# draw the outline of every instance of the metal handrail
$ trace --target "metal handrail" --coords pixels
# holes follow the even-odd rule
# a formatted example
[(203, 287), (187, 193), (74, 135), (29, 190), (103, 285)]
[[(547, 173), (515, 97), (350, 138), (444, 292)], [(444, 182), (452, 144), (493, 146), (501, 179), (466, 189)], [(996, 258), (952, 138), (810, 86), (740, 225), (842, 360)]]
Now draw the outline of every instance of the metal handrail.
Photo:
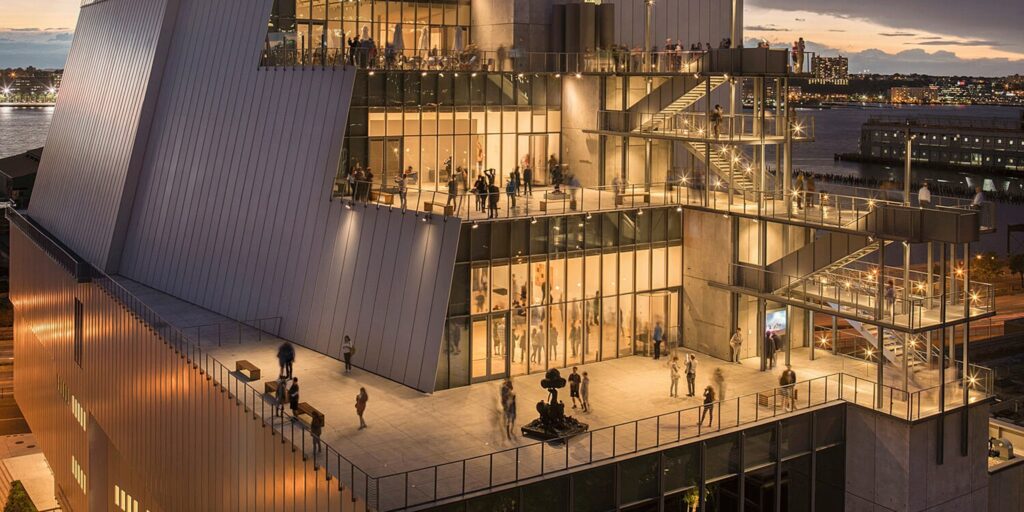
[(44, 252), (80, 282), (87, 282), (90, 277), (90, 265), (86, 261), (74, 254), (53, 238), (40, 226), (32, 220), (26, 217), (20, 212), (12, 208), (5, 208), (8, 221), (16, 226), (42, 248)]

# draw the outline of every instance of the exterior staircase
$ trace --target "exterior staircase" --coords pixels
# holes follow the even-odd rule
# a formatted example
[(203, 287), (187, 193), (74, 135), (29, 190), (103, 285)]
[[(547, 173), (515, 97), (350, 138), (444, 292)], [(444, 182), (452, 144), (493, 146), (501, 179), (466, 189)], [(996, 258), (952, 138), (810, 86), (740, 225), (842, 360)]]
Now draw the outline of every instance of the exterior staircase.
[[(711, 171), (715, 173), (725, 184), (731, 185), (732, 189), (739, 192), (754, 192), (757, 188), (750, 174), (746, 173), (743, 159), (738, 163), (732, 165), (726, 152), (712, 149), (710, 160)], [(684, 142), (687, 150), (703, 163), (707, 161), (704, 144)]]
[(706, 82), (710, 80), (710, 91), (715, 91), (718, 87), (727, 82), (727, 78), (723, 76), (710, 76), (698, 82), (686, 92), (679, 96), (659, 110), (652, 120), (641, 124), (635, 131), (643, 132), (658, 131), (662, 126), (664, 120), (670, 117), (674, 114), (682, 113), (706, 96), (707, 88)]

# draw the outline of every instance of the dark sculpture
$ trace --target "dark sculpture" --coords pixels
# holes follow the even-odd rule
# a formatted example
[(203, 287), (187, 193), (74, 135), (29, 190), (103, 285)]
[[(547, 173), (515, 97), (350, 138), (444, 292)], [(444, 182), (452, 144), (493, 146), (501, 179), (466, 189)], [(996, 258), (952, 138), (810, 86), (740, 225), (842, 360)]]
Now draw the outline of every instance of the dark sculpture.
[(588, 425), (580, 422), (574, 418), (565, 416), (564, 409), (564, 403), (558, 401), (558, 389), (566, 387), (566, 379), (562, 378), (557, 369), (551, 369), (546, 372), (545, 377), (541, 382), (541, 386), (549, 391), (549, 402), (539, 401), (536, 407), (540, 417), (526, 425), (522, 426), (522, 434), (526, 436), (547, 440), (570, 437), (587, 431)]

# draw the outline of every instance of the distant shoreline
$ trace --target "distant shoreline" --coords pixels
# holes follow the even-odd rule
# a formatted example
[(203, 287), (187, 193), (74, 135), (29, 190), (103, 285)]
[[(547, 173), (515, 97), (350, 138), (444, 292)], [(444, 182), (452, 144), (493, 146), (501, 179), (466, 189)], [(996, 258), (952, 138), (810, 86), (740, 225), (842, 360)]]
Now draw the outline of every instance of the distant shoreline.
[(39, 108), (54, 107), (56, 103), (0, 103), (0, 108), (6, 107), (9, 108)]

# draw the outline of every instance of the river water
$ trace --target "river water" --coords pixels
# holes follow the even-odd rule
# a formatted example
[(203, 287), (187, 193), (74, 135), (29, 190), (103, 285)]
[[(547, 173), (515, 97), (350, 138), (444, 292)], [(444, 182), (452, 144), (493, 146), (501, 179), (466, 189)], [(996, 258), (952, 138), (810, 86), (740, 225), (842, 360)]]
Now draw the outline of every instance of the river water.
[[(815, 142), (799, 144), (794, 151), (794, 168), (819, 173), (830, 173), (864, 177), (902, 179), (903, 169), (900, 165), (891, 166), (835, 161), (833, 155), (837, 153), (857, 152), (861, 126), (870, 116), (883, 114), (915, 116), (930, 115), (945, 115), (1019, 119), (1020, 108), (982, 106), (914, 106), (864, 105), (821, 109), (801, 109), (800, 114), (815, 117)], [(47, 130), (53, 114), (53, 107), (27, 108), (0, 107), (0, 157), (5, 157), (44, 145)], [(986, 190), (1002, 190), (1024, 194), (1024, 178), (950, 171), (914, 169), (914, 180), (925, 178), (939, 182), (971, 186), (982, 184)], [(1012, 204), (999, 204), (997, 210), (999, 224), (997, 234), (984, 236), (975, 249), (1002, 253), (1006, 251), (1005, 231), (1007, 224), (1024, 223), (1024, 205)], [(1023, 244), (1018, 248), (1010, 248), (1015, 252), (1024, 248)]]

